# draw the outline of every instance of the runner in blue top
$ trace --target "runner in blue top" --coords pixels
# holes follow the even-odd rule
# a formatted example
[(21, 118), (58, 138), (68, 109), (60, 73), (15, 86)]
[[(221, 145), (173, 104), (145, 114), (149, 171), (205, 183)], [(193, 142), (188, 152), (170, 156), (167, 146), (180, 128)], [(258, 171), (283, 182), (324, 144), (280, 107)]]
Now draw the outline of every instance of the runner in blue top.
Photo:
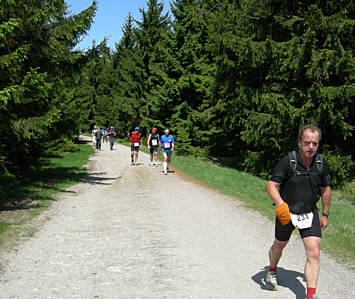
[(161, 146), (164, 159), (163, 166), (163, 171), (166, 176), (169, 170), (169, 165), (171, 160), (171, 156), (174, 149), (174, 140), (173, 136), (168, 133), (170, 132), (168, 128), (166, 128), (164, 132), (165, 134), (160, 137), (160, 144)]

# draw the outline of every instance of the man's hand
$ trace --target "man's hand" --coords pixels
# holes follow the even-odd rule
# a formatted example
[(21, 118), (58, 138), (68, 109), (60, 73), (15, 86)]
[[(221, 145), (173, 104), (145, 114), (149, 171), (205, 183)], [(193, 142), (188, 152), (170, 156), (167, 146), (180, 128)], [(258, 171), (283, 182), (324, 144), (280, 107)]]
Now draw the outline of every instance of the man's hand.
[(287, 203), (284, 202), (275, 209), (275, 212), (282, 225), (287, 225), (291, 220), (289, 208), (287, 204)]
[(328, 217), (324, 216), (322, 216), (320, 220), (320, 222), (321, 230), (325, 230), (327, 228), (328, 224)]

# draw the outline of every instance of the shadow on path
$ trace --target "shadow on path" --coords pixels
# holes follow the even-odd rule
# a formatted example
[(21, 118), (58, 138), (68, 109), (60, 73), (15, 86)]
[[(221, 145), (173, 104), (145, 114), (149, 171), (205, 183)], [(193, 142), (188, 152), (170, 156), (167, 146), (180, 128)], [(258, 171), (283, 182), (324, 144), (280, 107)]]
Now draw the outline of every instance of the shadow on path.
[(120, 178), (121, 178), (121, 176), (115, 177), (108, 177), (102, 176), (106, 174), (106, 172), (100, 172), (98, 173), (92, 173), (85, 175), (82, 179), (81, 177), (80, 182), (87, 183), (94, 185), (96, 184), (101, 185), (109, 185), (113, 184), (114, 181)]
[[(300, 281), (300, 279), (305, 281), (304, 274), (296, 271), (289, 270), (283, 269), (285, 268), (277, 267), (278, 279), (278, 285), (290, 289), (294, 293), (297, 299), (304, 299), (306, 291), (304, 285)], [(263, 270), (252, 276), (251, 279), (260, 286), (260, 288), (266, 291), (273, 292), (266, 288), (265, 279), (268, 268), (266, 265)]]

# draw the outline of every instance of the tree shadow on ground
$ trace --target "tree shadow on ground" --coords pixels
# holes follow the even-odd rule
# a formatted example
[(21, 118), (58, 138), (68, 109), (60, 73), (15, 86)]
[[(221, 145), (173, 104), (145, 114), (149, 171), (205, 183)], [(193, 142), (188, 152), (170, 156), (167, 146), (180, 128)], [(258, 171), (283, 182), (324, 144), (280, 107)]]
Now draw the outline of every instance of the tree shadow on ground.
[[(62, 188), (57, 186), (59, 184), (66, 183), (75, 184), (80, 182), (95, 185), (111, 185), (116, 180), (121, 177), (107, 177), (105, 172), (92, 173), (88, 174), (85, 170), (77, 167), (55, 167), (53, 168), (47, 168), (29, 173), (27, 177), (20, 183), (13, 185), (0, 195), (0, 210), (8, 211), (13, 210), (24, 210), (36, 208), (41, 206), (40, 202), (49, 201), (56, 201), (56, 193), (75, 193), (74, 191), (66, 190), (66, 187)], [(40, 190), (49, 191), (44, 193), (40, 194)]]
[(92, 185), (96, 185), (94, 184), (101, 185), (109, 185), (113, 184), (114, 181), (122, 177), (118, 176), (119, 177), (108, 177), (100, 176), (106, 174), (105, 172), (100, 172), (102, 173), (92, 173), (85, 175), (82, 179), (81, 177), (80, 182), (88, 183)]
[[(277, 271), (278, 281), (278, 285), (289, 289), (295, 294), (297, 299), (304, 299), (306, 291), (304, 286), (299, 279), (305, 281), (304, 274), (296, 271), (287, 270), (278, 266)], [(268, 265), (263, 270), (252, 276), (251, 279), (260, 286), (260, 288), (266, 291), (272, 292), (266, 287), (265, 280), (266, 274), (268, 270)]]

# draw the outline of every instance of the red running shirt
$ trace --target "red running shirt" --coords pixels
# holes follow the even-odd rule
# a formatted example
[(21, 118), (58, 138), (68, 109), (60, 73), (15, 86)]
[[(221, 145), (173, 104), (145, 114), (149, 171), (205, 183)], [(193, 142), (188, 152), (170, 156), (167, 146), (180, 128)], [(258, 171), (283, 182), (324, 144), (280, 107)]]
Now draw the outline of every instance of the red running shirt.
[(138, 143), (140, 142), (141, 134), (140, 132), (137, 136), (134, 131), (133, 133), (132, 131), (131, 136), (131, 145), (135, 145), (133, 144)]

